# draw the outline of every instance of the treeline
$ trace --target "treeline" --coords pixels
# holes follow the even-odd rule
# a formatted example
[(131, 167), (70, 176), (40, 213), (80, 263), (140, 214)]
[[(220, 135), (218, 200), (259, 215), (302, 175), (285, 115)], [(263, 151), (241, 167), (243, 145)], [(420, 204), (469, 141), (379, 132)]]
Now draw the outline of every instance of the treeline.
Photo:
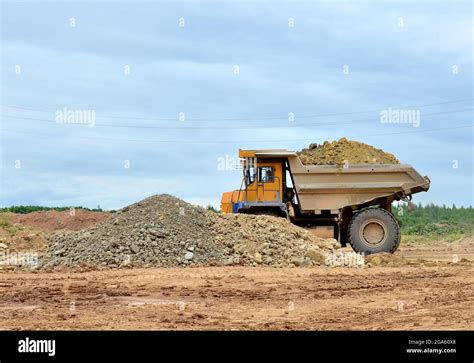
[(89, 211), (97, 212), (101, 212), (104, 210), (99, 206), (96, 208), (88, 208), (79, 206), (59, 207), (32, 206), (12, 206), (10, 207), (0, 208), (0, 212), (9, 212), (21, 214), (25, 214), (38, 211), (48, 211), (52, 210), (57, 211), (68, 211), (72, 209), (81, 209)]
[(209, 212), (210, 211), (217, 213), (220, 213), (220, 211), (215, 208), (215, 207), (210, 204), (208, 204), (206, 208)]
[(396, 205), (392, 206), (392, 212), (401, 223), (401, 227), (402, 233), (410, 235), (425, 235), (429, 234), (442, 235), (452, 234), (461, 235), (472, 234), (474, 230), (474, 207), (457, 207), (453, 204), (452, 206), (429, 204), (423, 206), (420, 202), (418, 205), (412, 204), (409, 205), (405, 204)]

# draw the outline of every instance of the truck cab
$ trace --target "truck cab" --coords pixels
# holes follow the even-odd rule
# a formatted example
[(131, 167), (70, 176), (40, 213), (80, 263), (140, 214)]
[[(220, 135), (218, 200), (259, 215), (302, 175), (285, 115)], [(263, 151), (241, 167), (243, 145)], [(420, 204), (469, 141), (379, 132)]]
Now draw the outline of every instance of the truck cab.
[(279, 216), (287, 216), (287, 207), (285, 197), (287, 177), (286, 173), (287, 167), (285, 159), (274, 154), (275, 150), (272, 150), (273, 154), (263, 158), (261, 154), (257, 159), (257, 152), (262, 153), (266, 150), (239, 150), (243, 175), (241, 186), (239, 190), (223, 193), (221, 200), (221, 211), (225, 213), (269, 214)]

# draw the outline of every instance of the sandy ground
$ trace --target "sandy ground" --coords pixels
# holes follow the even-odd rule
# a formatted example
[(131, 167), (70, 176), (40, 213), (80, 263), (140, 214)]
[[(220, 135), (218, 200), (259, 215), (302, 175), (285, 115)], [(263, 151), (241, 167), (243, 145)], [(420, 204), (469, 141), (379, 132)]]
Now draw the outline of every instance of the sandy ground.
[(6, 272), (0, 274), (0, 329), (244, 329), (320, 329), (325, 330), (354, 329), (361, 330), (396, 329), (474, 329), (474, 268), (472, 264), (454, 264), (434, 267), (312, 268), (283, 268), (221, 267), (117, 270), (82, 272), (28, 273)]

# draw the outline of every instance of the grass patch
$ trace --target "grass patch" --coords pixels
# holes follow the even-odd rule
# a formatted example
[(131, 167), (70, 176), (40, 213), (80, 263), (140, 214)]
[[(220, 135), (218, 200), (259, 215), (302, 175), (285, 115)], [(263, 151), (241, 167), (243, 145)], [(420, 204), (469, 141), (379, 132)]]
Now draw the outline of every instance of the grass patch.
[(18, 232), (23, 230), (25, 228), (20, 225), (11, 223), (10, 213), (0, 213), (0, 229), (1, 229), (7, 232), (12, 236), (16, 235)]
[(0, 228), (5, 229), (6, 229), (12, 226), (12, 224), (8, 214), (6, 213), (0, 213)]

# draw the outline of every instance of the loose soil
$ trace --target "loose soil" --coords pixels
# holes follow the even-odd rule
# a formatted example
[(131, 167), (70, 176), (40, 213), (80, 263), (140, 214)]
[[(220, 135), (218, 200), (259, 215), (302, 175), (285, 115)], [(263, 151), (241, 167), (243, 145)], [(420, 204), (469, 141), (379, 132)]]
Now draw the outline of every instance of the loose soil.
[(76, 209), (71, 211), (56, 211), (52, 210), (48, 211), (40, 211), (24, 214), (11, 214), (11, 219), (12, 223), (17, 223), (25, 226), (29, 226), (37, 229), (50, 232), (62, 229), (77, 231), (109, 218), (113, 214), (108, 212), (96, 212), (80, 209)]
[(48, 237), (52, 232), (60, 230), (71, 231), (76, 231), (88, 227), (104, 220), (110, 217), (112, 213), (104, 212), (93, 212), (80, 209), (73, 211), (42, 211), (25, 214), (5, 213), (1, 213), (3, 219), (9, 221), (9, 226), (4, 228), (0, 228), (0, 253), (3, 248), (13, 252), (29, 250), (34, 250), (41, 253), (46, 251), (48, 246)]
[(339, 140), (331, 142), (325, 141), (322, 145), (314, 144), (309, 145), (309, 147), (297, 152), (303, 164), (324, 165), (364, 164), (399, 164), (399, 160), (394, 155), (360, 142), (348, 140), (344, 137)]

